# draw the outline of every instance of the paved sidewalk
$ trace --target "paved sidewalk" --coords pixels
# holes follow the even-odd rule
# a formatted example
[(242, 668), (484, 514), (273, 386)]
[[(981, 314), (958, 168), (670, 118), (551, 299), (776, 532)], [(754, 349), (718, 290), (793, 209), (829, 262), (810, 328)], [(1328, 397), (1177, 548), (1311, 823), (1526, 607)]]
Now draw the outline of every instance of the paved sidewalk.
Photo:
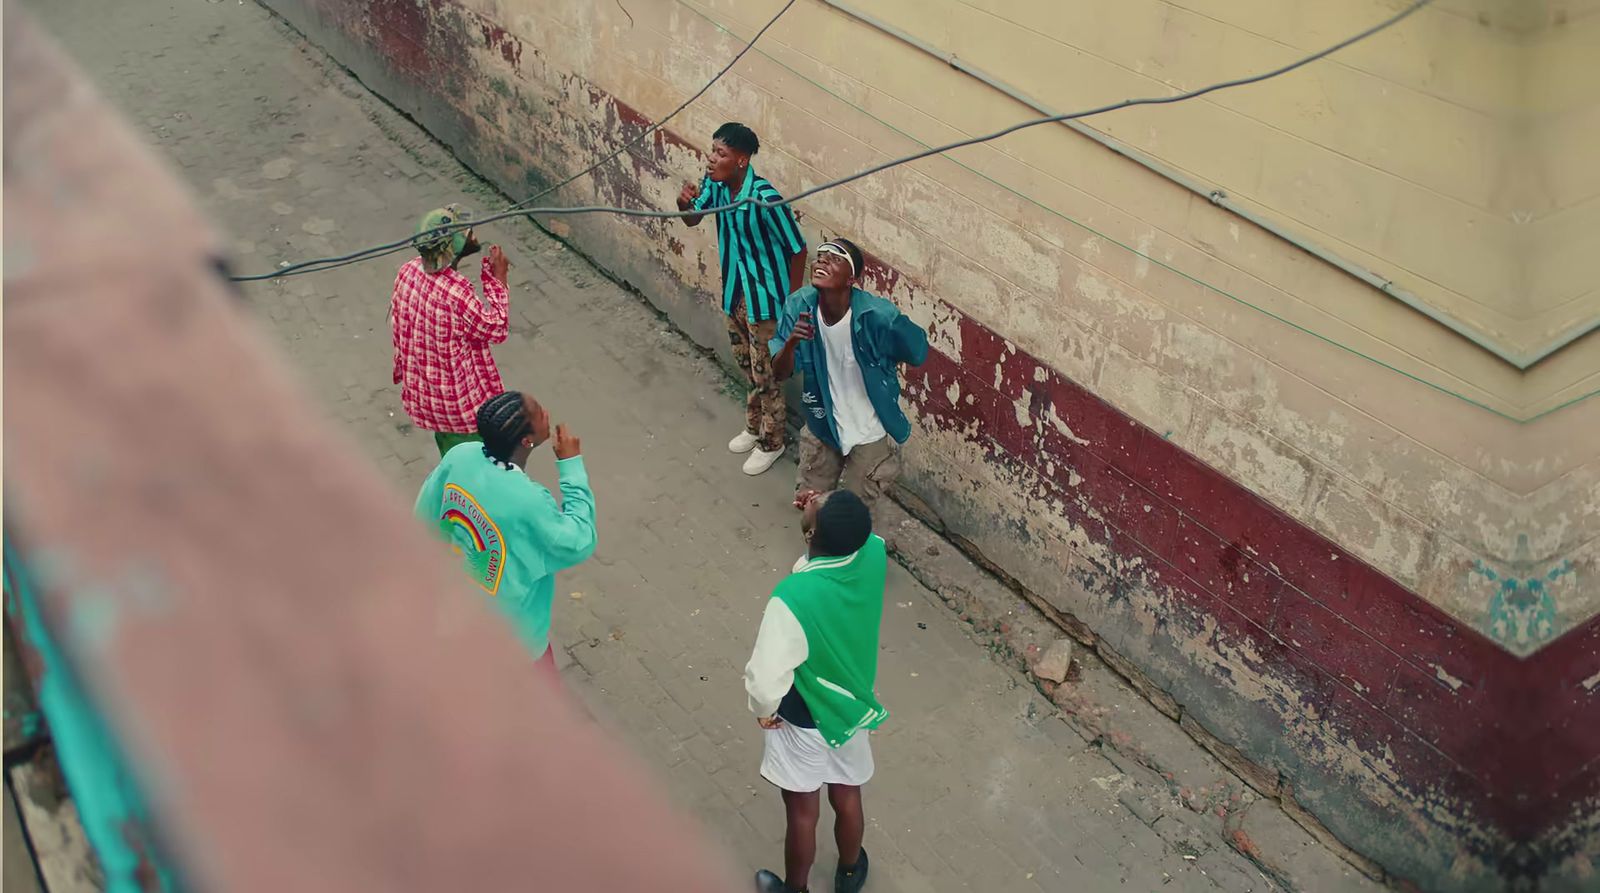
[[(555, 615), (565, 677), (598, 716), (657, 769), (672, 793), (745, 868), (781, 867), (783, 818), (778, 796), (758, 778), (759, 733), (742, 697), (741, 671), (768, 591), (803, 548), (789, 499), (793, 464), (749, 480), (722, 446), (743, 422), (722, 371), (642, 303), (530, 225), (497, 226), (483, 235), (511, 257), (513, 335), (496, 353), (509, 386), (533, 392), (582, 438), (597, 493), (601, 544), (595, 559), (562, 579)], [(880, 771), (866, 791), (874, 891), (1269, 890), (1279, 885), (1224, 841), (1219, 821), (1180, 807), (1161, 779), (1069, 722), (1017, 672), (998, 663), (936, 595), (894, 565), (887, 596), (880, 681), (892, 718), (873, 740)], [(408, 232), (422, 211), (459, 199), (484, 209), (505, 204), (445, 151), (253, 2), (35, 0), (28, 4), (159, 151), (175, 163), (229, 239), (232, 262), (244, 273), (390, 239)], [(411, 430), (391, 381), (385, 305), (399, 257), (245, 289), (244, 297), (302, 375), (309, 390), (409, 498), (436, 458), (430, 436)], [(1232, 779), (1162, 717), (1090, 658), (1104, 706), (1191, 750), (1198, 771)], [(1310, 855), (1328, 869), (1314, 889), (1366, 889), (1372, 886), (1323, 850)], [(826, 890), (835, 855), (824, 825), (814, 890)], [(541, 452), (530, 473), (553, 481), (552, 457)]]

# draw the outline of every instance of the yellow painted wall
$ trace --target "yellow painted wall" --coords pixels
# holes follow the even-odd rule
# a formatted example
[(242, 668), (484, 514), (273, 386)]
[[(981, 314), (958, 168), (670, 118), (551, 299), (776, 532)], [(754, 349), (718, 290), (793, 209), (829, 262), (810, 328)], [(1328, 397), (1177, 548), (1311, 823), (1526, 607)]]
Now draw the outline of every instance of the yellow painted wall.
[[(1600, 569), (1600, 399), (1575, 404), (1523, 425), (1524, 419), (1600, 389), (1600, 335), (1581, 340), (1526, 374), (1353, 277), (1062, 126), (1049, 125), (872, 177), (798, 204), (808, 236), (849, 234), (917, 286), (895, 297), (926, 318), (935, 298), (951, 304), (1466, 621), (1481, 626), (1487, 597), (1470, 572), (1480, 561), (1543, 568), (1571, 559)], [(1504, 2), (1453, 0), (1421, 12), (1395, 30), (1288, 77), (1181, 105), (1123, 111), (1088, 122), (1336, 252), (1391, 277), (1433, 306), (1512, 342), (1527, 341), (1535, 311), (1580, 316), (1585, 299), (1531, 298), (1523, 280), (1562, 295), (1596, 278), (1595, 166), (1552, 136), (1593, 131), (1595, 80), (1581, 78), (1600, 55), (1581, 51), (1600, 16), (1574, 9), (1562, 23)], [(1393, 14), (1396, 0), (1092, 0), (857, 0), (862, 8), (1061, 109), (1183, 89), (1276, 66)], [(671, 124), (671, 131), (705, 143), (723, 120), (744, 120), (763, 136), (758, 168), (788, 194), (907, 151), (1012, 124), (1035, 113), (938, 60), (813, 0), (800, 0), (732, 73)], [(580, 105), (582, 85), (549, 73), (572, 73), (656, 121), (709, 79), (780, 6), (779, 0), (465, 0), (535, 50), (514, 87), (535, 96), (560, 81), (570, 95), (543, 99)], [(718, 291), (714, 232), (586, 217), (561, 223), (640, 270), (664, 264), (670, 277), (707, 295)], [(701, 163), (691, 152), (668, 149), (669, 175), (644, 178), (645, 199), (664, 209)], [(509, 146), (546, 138), (506, 113), (481, 123)], [(1600, 592), (1563, 593), (1563, 624), (1600, 609)], [(1536, 230), (1549, 259), (1528, 267), (1509, 247)], [(586, 179), (560, 194), (562, 204), (607, 198), (606, 188)], [(1534, 128), (1521, 128), (1519, 104), (1531, 88), (1547, 101)], [(1521, 179), (1515, 157), (1538, 158), (1542, 194)], [(481, 68), (506, 70), (495, 49), (483, 48)], [(1525, 60), (1546, 45), (1560, 50), (1539, 68)]]
[[(1514, 415), (1539, 411), (1600, 386), (1600, 344), (1591, 338), (1525, 376), (1371, 288), (1061, 128), (1050, 127), (925, 163), (806, 206), (832, 228), (854, 233), (938, 294), (1080, 380), (1094, 383), (1098, 393), (1397, 576), (1465, 614), (1482, 607), (1459, 585), (1466, 554), (1513, 557), (1518, 533), (1540, 524), (1538, 559), (1567, 554), (1594, 539), (1593, 494), (1600, 425), (1592, 405), (1570, 408), (1531, 426), (1514, 424), (1403, 377), (1415, 375)], [(1120, 112), (1094, 124), (1293, 223), (1321, 243), (1386, 271), (1438, 271), (1428, 279), (1460, 287), (1428, 295), (1438, 305), (1515, 317), (1509, 286), (1515, 259), (1501, 248), (1513, 224), (1493, 195), (1521, 36), (1439, 9), (1324, 66), (1193, 105)], [(1394, 5), (1203, 3), (1060, 4), (1018, 3), (898, 2), (872, 3), (872, 13), (940, 45), (1053, 106), (1068, 108), (1197, 84), (1271, 66), (1379, 19)], [(746, 79), (697, 115), (703, 133), (724, 113), (755, 122), (769, 137), (762, 168), (791, 190), (911, 148), (1005, 125), (1028, 114), (1019, 105), (910, 48), (814, 4), (793, 10)], [(770, 9), (729, 4), (703, 9), (747, 35)], [(1565, 524), (1527, 516), (1533, 495), (1546, 502), (1583, 504)], [(1391, 370), (1294, 329), (1297, 325), (1395, 367)], [(666, 26), (697, 34), (705, 22), (678, 16)], [(802, 81), (782, 66), (835, 89), (848, 103)], [(1523, 403), (1534, 388), (1556, 399)]]
[[(1109, 506), (1137, 496), (1103, 461), (1144, 437), (1135, 426), (1095, 433), (1087, 453), (1016, 462), (1048, 426), (1067, 439), (1099, 412), (1041, 368), (1021, 387), (1015, 377), (1036, 358), (1512, 651), (1525, 655), (1600, 611), (1600, 398), (1600, 332), (1523, 371), (1351, 275), (1074, 131), (1052, 125), (890, 171), (797, 203), (808, 240), (847, 234), (883, 263), (872, 277), (962, 369), (908, 401), (913, 410), (965, 399), (956, 411), (916, 418), (903, 480), (962, 538), (1041, 601), (1071, 614), (1183, 705), (1184, 717), (1281, 776), (1330, 829), (1399, 874), (1498, 889), (1485, 858), (1501, 833), (1409, 768), (1398, 749), (1353, 737), (1264, 669), (1275, 657), (1217, 635), (1217, 612), (1178, 639), (1163, 638), (1177, 608), (1132, 531), (1101, 528)], [(1600, 0), (1440, 0), (1397, 30), (1281, 80), (1178, 106), (1126, 111), (1091, 123), (1327, 249), (1386, 274), (1439, 312), (1521, 350), (1583, 318), (1592, 263), (1594, 171), (1559, 140), (1593, 125), (1590, 39)], [(701, 87), (781, 5), (782, 0), (440, 0), (431, 4), (271, 0), (492, 180), (524, 196), (607, 153)], [(799, 0), (755, 50), (645, 148), (599, 168), (545, 202), (670, 207), (683, 182), (700, 175), (711, 131), (728, 119), (750, 123), (764, 139), (756, 167), (788, 195), (905, 152), (1010, 124), (1034, 114), (991, 87), (816, 0)], [(1403, 0), (856, 0), (869, 11), (1061, 108), (1261, 72), (1393, 14)], [(605, 214), (544, 221), (702, 342), (725, 349), (714, 228)], [(1327, 605), (1362, 599), (1315, 549), (1241, 531), (1233, 544)], [(1171, 569), (1210, 560), (1194, 531), (1159, 538), (1178, 548)], [(1505, 709), (1497, 679), (1476, 705)], [(1430, 662), (1451, 691), (1472, 683)], [(990, 331), (1009, 341), (997, 366)], [(1566, 738), (1539, 745), (1562, 755)]]
[(1573, 12), (1561, 26), (1545, 26), (1525, 39), (1521, 107), (1515, 119), (1521, 142), (1510, 163), (1516, 165), (1528, 200), (1514, 210), (1516, 225), (1514, 253), (1523, 258), (1531, 335), (1542, 338), (1600, 318), (1600, 262), (1595, 251), (1596, 233), (1600, 233), (1600, 93), (1600, 5), (1591, 3)]

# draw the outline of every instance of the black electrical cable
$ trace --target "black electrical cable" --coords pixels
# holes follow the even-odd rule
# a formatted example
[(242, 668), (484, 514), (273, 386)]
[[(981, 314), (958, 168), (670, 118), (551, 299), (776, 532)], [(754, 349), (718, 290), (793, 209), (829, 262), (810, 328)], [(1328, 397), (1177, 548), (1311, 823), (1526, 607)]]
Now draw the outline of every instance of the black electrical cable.
[(737, 64), (743, 57), (797, 0), (789, 0), (713, 78), (666, 116), (648, 128), (633, 140), (581, 171), (529, 198), (510, 206), (507, 210), (515, 210), (558, 190), (590, 173), (641, 143), (702, 96)]
[[(888, 161), (775, 201), (747, 198), (724, 205), (682, 212), (595, 206), (510, 210), (468, 222), (442, 227), (423, 235), (451, 232), (495, 222), (506, 218), (537, 215), (558, 216), (594, 213), (606, 213), (635, 217), (665, 219), (703, 216), (730, 210), (749, 204), (765, 207), (783, 206), (898, 166), (957, 149), (990, 141), (1024, 129), (1098, 115), (1135, 106), (1169, 104), (1190, 100), (1221, 90), (1254, 84), (1292, 72), (1389, 28), (1430, 4), (1434, 0), (1418, 0), (1391, 17), (1329, 47), (1285, 65), (1256, 75), (1220, 82), (1198, 89), (1168, 96), (1130, 99), (1082, 111), (1028, 120), (991, 133), (952, 142)], [(412, 237), (339, 257), (316, 259), (295, 265), (292, 269), (331, 264), (339, 265), (378, 256), (375, 252), (390, 253), (412, 243)], [(280, 278), (281, 272), (248, 277), (232, 277), (237, 281)]]
[[(722, 68), (698, 90), (672, 111), (631, 140), (583, 170), (570, 176), (561, 182), (507, 208), (510, 212), (565, 187), (641, 144), (702, 96), (735, 66), (773, 25), (793, 6), (796, 0), (788, 0)], [(414, 237), (404, 241), (362, 250), (338, 257), (318, 259), (292, 264), (272, 273), (230, 277), (235, 281), (259, 281), (321, 271), (387, 255), (401, 250), (414, 243)]]

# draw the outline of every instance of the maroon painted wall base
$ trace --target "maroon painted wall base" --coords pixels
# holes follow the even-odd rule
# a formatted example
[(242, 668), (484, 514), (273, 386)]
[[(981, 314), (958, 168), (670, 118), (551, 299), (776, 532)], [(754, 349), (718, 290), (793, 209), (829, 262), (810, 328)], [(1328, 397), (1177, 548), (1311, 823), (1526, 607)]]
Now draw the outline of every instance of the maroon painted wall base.
[[(1592, 620), (1526, 659), (1520, 660), (1318, 534), (942, 301), (936, 317), (959, 329), (960, 356), (934, 355), (908, 377), (908, 400), (929, 450), (906, 481), (951, 526), (1019, 579), (1064, 602), (1102, 638), (1175, 696), (1189, 716), (1283, 778), (1301, 801), (1352, 846), (1418, 883), (1496, 889), (1499, 878), (1461, 878), (1460, 866), (1475, 862), (1527, 877), (1596, 848), (1600, 772), (1600, 620)], [(597, 158), (650, 125), (642, 116), (577, 73), (553, 70), (537, 48), (452, 0), (264, 0), (400, 108), (408, 111), (486, 176), (522, 194), (576, 168), (572, 145)], [(702, 343), (716, 343), (716, 313), (661, 262), (685, 248), (659, 221), (572, 220), (573, 240), (602, 266), (633, 282)], [(681, 172), (666, 169), (667, 148), (700, 143), (664, 132), (593, 175), (602, 198), (619, 204), (645, 205)], [(870, 263), (870, 286), (902, 297), (921, 287), (881, 264)], [(483, 104), (526, 124), (526, 139), (510, 140), (484, 125)], [(471, 47), (488, 48), (497, 71), (475, 70)], [(1024, 501), (1049, 512), (1018, 515)]]

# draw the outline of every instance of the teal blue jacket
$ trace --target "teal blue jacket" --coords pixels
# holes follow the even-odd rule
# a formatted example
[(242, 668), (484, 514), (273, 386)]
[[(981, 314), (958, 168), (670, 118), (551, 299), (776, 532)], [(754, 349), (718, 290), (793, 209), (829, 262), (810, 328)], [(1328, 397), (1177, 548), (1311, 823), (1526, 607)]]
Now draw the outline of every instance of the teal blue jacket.
[[(926, 360), (928, 349), (927, 333), (908, 318), (890, 301), (855, 287), (851, 297), (851, 326), (853, 346), (867, 394), (886, 432), (898, 443), (904, 443), (910, 435), (910, 423), (900, 405), (901, 387), (897, 363), (919, 366)], [(803, 375), (802, 398), (808, 427), (821, 441), (838, 450), (839, 438), (832, 408), (823, 343), (820, 336), (798, 344), (795, 351), (795, 370)], [(822, 325), (818, 314), (818, 290), (808, 285), (789, 296), (775, 334), (768, 347), (775, 356), (788, 339), (800, 314), (811, 313), (814, 326)]]
[(461, 555), (471, 579), (489, 595), (494, 605), (511, 621), (518, 637), (536, 658), (548, 648), (556, 574), (589, 558), (597, 545), (594, 501), (581, 455), (557, 462), (562, 497), (559, 505), (546, 487), (530, 479), (524, 470), (502, 466), (486, 456), (482, 443), (470, 442), (451, 448), (422, 486), (414, 512)]

